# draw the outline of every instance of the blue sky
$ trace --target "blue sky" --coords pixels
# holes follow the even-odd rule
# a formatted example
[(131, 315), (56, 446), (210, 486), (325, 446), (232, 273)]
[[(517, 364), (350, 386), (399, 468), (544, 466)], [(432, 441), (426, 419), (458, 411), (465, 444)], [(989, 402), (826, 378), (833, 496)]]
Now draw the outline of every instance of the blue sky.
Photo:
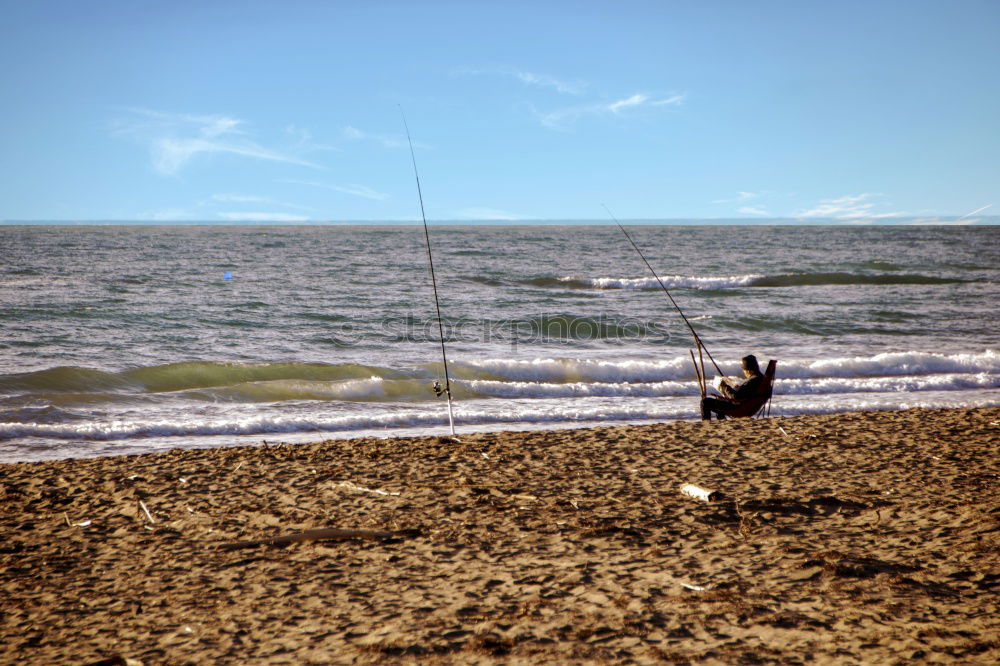
[(419, 220), (420, 212), (400, 108), (404, 109), (413, 139), (428, 217), (432, 220), (605, 219), (603, 202), (621, 219), (710, 218), (757, 220), (774, 217), (891, 223), (906, 218), (980, 223), (1000, 213), (1000, 6), (996, 0), (770, 1), (353, 1), (0, 1), (0, 93), (0, 220), (273, 221)]

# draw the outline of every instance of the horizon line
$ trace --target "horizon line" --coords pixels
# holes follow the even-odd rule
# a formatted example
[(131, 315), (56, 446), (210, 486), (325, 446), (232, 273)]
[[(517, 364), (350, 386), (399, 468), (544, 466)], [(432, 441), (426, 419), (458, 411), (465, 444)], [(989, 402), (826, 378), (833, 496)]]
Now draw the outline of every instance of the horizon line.
[[(903, 216), (891, 218), (811, 218), (789, 217), (747, 218), (708, 217), (620, 218), (622, 222), (644, 225), (672, 225), (693, 224), (729, 226), (937, 226), (945, 225), (964, 226), (990, 226), (1000, 224), (1000, 215), (987, 215), (971, 218), (955, 215), (937, 215), (933, 216)], [(421, 225), (420, 219), (406, 219), (308, 220), (289, 222), (279, 222), (268, 220), (156, 220), (98, 219), (0, 219), (0, 226), (274, 226), (278, 227), (315, 226), (390, 226)], [(613, 221), (602, 218), (550, 218), (496, 219), (482, 220), (462, 218), (429, 219), (428, 224), (445, 225), (495, 226), (560, 225), (614, 225)]]

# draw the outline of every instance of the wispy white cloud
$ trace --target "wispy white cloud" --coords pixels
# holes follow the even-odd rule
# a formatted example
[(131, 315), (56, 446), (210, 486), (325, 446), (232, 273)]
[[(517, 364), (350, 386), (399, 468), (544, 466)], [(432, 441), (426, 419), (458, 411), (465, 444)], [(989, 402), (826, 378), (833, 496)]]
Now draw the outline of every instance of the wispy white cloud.
[(245, 134), (241, 127), (245, 122), (239, 119), (219, 114), (205, 115), (161, 112), (149, 109), (132, 107), (124, 110), (130, 115), (124, 118), (115, 119), (112, 123), (112, 128), (115, 133), (122, 134), (145, 135), (171, 129), (194, 131), (202, 137), (211, 138), (227, 134)]
[(631, 97), (614, 102), (608, 106), (608, 110), (616, 114), (620, 112), (621, 110), (632, 107), (640, 106), (649, 100), (648, 96), (644, 94), (634, 94)]
[(382, 200), (387, 199), (389, 195), (375, 190), (366, 186), (354, 184), (339, 186), (336, 185), (331, 187), (333, 190), (354, 196), (376, 200)]
[(654, 106), (679, 106), (685, 102), (687, 95), (685, 92), (680, 94), (676, 94), (663, 99), (650, 101), (650, 104)]
[(830, 218), (843, 217), (859, 217), (870, 211), (873, 204), (868, 199), (872, 196), (869, 192), (857, 195), (850, 195), (832, 199), (821, 200), (819, 204), (809, 209), (799, 212), (797, 216), (805, 218), (812, 217), (826, 217)]
[[(811, 207), (790, 213), (786, 205), (798, 195), (764, 190), (756, 191), (739, 191), (732, 196), (713, 200), (712, 204), (733, 204), (736, 212), (742, 215), (748, 215), (774, 217), (788, 217), (802, 219), (824, 219), (837, 220), (844, 224), (867, 224), (886, 219), (903, 217), (910, 214), (899, 211), (891, 211), (886, 203), (884, 195), (869, 192), (821, 200)], [(775, 211), (775, 207), (783, 210)]]
[(264, 147), (250, 137), (243, 120), (223, 115), (172, 114), (146, 109), (128, 109), (130, 116), (115, 121), (111, 128), (115, 135), (129, 137), (148, 144), (153, 167), (162, 174), (174, 175), (198, 155), (225, 154), (308, 167), (318, 169), (322, 167), (301, 158), (294, 153)]
[(345, 185), (331, 184), (314, 181), (292, 180), (282, 180), (278, 182), (301, 185), (334, 191), (355, 196), (376, 200), (383, 200), (388, 199), (390, 195), (373, 189), (364, 185), (352, 184)]
[[(607, 102), (595, 102), (541, 111), (532, 103), (525, 104), (537, 120), (545, 127), (557, 130), (566, 130), (571, 124), (584, 117), (593, 117), (605, 115), (620, 115), (627, 110), (642, 107), (674, 107), (682, 105), (686, 101), (687, 93), (673, 93), (663, 97), (655, 97), (643, 92), (637, 92), (629, 96)], [(582, 80), (568, 80), (543, 73), (506, 66), (495, 67), (464, 67), (453, 69), (453, 76), (489, 76), (513, 79), (531, 87), (549, 89), (564, 95), (583, 96), (588, 90), (591, 84)]]
[(460, 76), (490, 76), (511, 78), (533, 87), (549, 88), (561, 94), (581, 95), (589, 85), (584, 81), (569, 81), (546, 74), (523, 70), (512, 67), (500, 67), (480, 68), (474, 67), (464, 67), (455, 69), (453, 73)]
[[(365, 131), (353, 126), (348, 125), (342, 129), (341, 135), (342, 139), (352, 142), (373, 142), (378, 144), (387, 149), (395, 149), (407, 147), (408, 143), (406, 137), (402, 135), (389, 135)], [(429, 145), (414, 141), (414, 147), (431, 148)]]
[(512, 71), (511, 73), (519, 80), (527, 84), (532, 85), (551, 88), (560, 93), (577, 95), (582, 94), (588, 85), (586, 82), (570, 82), (558, 79), (548, 75), (522, 71)]
[(732, 204), (736, 205), (735, 212), (740, 215), (750, 215), (764, 217), (775, 217), (768, 205), (760, 200), (765, 199), (769, 200), (773, 198), (773, 193), (766, 191), (738, 191), (736, 194), (728, 198), (718, 199), (712, 201), (713, 204)]
[(916, 218), (907, 221), (903, 224), (914, 225), (960, 226), (977, 225), (984, 218), (975, 216), (987, 210), (994, 205), (991, 203), (963, 215), (954, 219), (943, 219), (939, 216)]
[(229, 193), (218, 193), (211, 196), (212, 202), (229, 203), (242, 203), (259, 205), (278, 206), (292, 209), (305, 210), (314, 210), (314, 209), (304, 206), (267, 197)]
[(305, 128), (298, 127), (297, 125), (292, 124), (287, 126), (284, 131), (286, 135), (294, 140), (293, 149), (305, 153), (319, 151), (341, 151), (340, 147), (317, 143), (311, 131)]
[(217, 215), (223, 219), (238, 222), (261, 222), (294, 223), (309, 221), (309, 217), (284, 213), (264, 212), (221, 212)]
[(352, 126), (345, 126), (342, 131), (344, 138), (351, 140), (361, 140), (367, 137), (365, 132)]
[(222, 202), (253, 203), (260, 203), (269, 202), (266, 198), (257, 196), (222, 193), (220, 194), (213, 194), (211, 198), (213, 201)]
[(138, 219), (144, 220), (163, 221), (184, 221), (192, 218), (192, 213), (183, 208), (176, 207), (163, 209), (138, 215)]
[(175, 174), (195, 157), (201, 154), (221, 153), (315, 168), (322, 168), (315, 164), (264, 148), (250, 141), (235, 143), (210, 139), (194, 138), (185, 139), (171, 138), (161, 138), (153, 141), (150, 149), (154, 168), (164, 174), (169, 175)]
[(521, 215), (502, 210), (483, 207), (471, 207), (456, 211), (456, 219), (491, 221), (511, 221), (528, 219)]
[(714, 200), (710, 203), (716, 204), (737, 203), (746, 202), (760, 198), (764, 194), (762, 193), (744, 191), (740, 191), (732, 198)]
[(539, 121), (542, 125), (551, 129), (565, 130), (572, 123), (584, 117), (595, 117), (611, 115), (621, 116), (625, 111), (647, 106), (677, 106), (682, 105), (686, 95), (680, 94), (659, 100), (655, 100), (645, 93), (636, 93), (630, 96), (610, 102), (571, 106), (544, 112), (540, 112), (532, 106), (532, 110)]
[(549, 129), (558, 130), (565, 130), (579, 118), (586, 115), (596, 115), (602, 112), (601, 107), (594, 105), (568, 107), (546, 111), (540, 111), (532, 105), (528, 105), (532, 113), (541, 125)]
[(876, 212), (877, 201), (871, 200), (879, 195), (872, 193), (864, 193), (856, 195), (848, 195), (833, 199), (821, 200), (819, 204), (809, 209), (796, 213), (794, 217), (805, 218), (826, 218), (837, 219), (857, 223), (864, 223), (871, 220), (891, 218), (902, 216), (903, 212)]

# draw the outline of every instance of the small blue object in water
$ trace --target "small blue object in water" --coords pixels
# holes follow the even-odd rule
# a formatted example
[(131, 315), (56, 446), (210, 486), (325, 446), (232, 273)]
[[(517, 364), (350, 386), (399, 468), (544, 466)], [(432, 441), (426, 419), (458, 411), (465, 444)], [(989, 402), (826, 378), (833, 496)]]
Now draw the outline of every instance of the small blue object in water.
[(226, 271), (225, 273), (224, 271), (223, 279), (226, 280), (232, 280), (232, 273), (228, 271)]

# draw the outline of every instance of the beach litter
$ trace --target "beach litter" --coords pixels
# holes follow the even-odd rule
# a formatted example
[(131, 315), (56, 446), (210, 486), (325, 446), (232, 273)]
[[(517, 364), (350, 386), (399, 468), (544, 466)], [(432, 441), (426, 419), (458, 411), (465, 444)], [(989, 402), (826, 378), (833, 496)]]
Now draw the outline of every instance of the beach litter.
[(681, 493), (693, 498), (708, 502), (716, 501), (723, 498), (722, 492), (709, 490), (690, 484), (686, 484), (680, 487)]

